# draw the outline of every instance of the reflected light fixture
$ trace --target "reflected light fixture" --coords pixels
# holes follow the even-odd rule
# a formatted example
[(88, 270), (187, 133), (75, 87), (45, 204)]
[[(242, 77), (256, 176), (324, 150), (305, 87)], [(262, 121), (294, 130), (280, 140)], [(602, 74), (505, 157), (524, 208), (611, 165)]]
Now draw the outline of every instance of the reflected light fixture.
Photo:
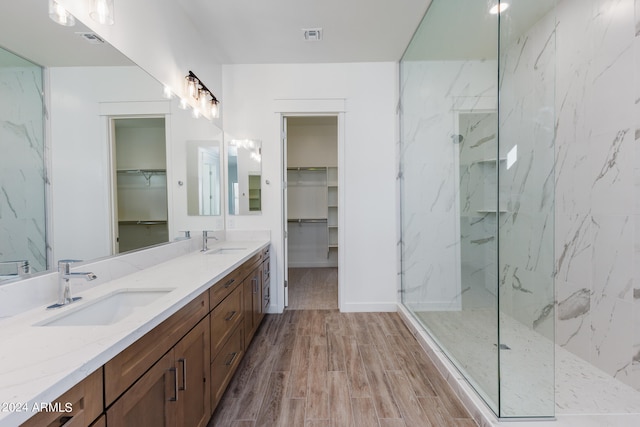
[(509, 3), (499, 1), (499, 2), (492, 7), (489, 12), (492, 14), (498, 14), (502, 13), (509, 8)]
[(75, 20), (74, 16), (67, 11), (54, 0), (49, 0), (49, 17), (55, 22), (61, 25), (66, 26), (75, 26)]
[(192, 99), (198, 102), (200, 113), (213, 118), (219, 118), (219, 101), (215, 96), (202, 82), (191, 70), (189, 74), (185, 77), (186, 91)]
[(106, 25), (114, 25), (114, 0), (93, 0), (93, 6), (90, 15), (93, 20), (101, 24)]

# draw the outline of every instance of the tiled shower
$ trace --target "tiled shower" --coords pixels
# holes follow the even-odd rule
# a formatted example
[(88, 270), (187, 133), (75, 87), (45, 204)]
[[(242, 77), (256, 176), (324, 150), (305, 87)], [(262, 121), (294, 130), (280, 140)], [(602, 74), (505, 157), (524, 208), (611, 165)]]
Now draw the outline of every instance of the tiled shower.
[(599, 413), (640, 413), (640, 316), (639, 293), (640, 221), (640, 172), (637, 142), (640, 90), (640, 43), (637, 39), (640, 1), (574, 0), (513, 2), (502, 14), (489, 14), (492, 1), (434, 0), (400, 63), (401, 114), (400, 176), (402, 240), (402, 301), (492, 411), (501, 418), (549, 418), (566, 414)]

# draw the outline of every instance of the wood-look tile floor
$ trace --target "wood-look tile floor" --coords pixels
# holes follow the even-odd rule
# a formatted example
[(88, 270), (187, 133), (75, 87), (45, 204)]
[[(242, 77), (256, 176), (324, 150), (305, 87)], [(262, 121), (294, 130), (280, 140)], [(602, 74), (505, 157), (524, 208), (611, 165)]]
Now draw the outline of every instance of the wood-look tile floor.
[(282, 314), (271, 314), (266, 316), (210, 422), (208, 427), (261, 427), (265, 426), (300, 427), (376, 426), (381, 427), (468, 427), (477, 426), (396, 313), (341, 313), (337, 310), (317, 310), (287, 310)]

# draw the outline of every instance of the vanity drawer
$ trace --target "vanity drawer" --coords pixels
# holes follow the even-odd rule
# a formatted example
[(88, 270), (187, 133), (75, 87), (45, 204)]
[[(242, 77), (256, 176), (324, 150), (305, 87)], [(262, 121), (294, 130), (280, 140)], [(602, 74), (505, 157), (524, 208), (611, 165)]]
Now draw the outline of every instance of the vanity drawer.
[(105, 399), (106, 407), (110, 405), (183, 337), (202, 319), (209, 313), (208, 299), (209, 295), (208, 291), (203, 293), (159, 325), (143, 336), (104, 365), (105, 373)]
[(218, 353), (222, 346), (227, 340), (234, 330), (241, 322), (243, 317), (242, 294), (243, 288), (238, 285), (211, 313), (210, 319), (211, 331), (211, 356), (212, 361)]
[(212, 311), (219, 304), (232, 292), (241, 284), (243, 277), (243, 265), (232, 272), (219, 281), (210, 288), (210, 299), (209, 304)]
[(63, 425), (71, 427), (85, 427), (90, 425), (103, 411), (103, 375), (102, 368), (100, 368), (62, 395), (52, 403), (52, 407), (47, 410), (38, 413), (21, 425), (21, 427), (28, 427), (59, 426)]
[(244, 334), (243, 329), (243, 322), (241, 322), (233, 332), (211, 364), (211, 388), (212, 410), (216, 407), (244, 354), (243, 350), (244, 346), (243, 338)]

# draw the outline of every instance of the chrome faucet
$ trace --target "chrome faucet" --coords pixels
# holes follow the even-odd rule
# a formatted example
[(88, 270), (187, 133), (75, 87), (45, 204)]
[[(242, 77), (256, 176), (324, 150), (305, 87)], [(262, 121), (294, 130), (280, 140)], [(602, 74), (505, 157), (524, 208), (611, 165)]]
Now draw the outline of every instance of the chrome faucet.
[(16, 274), (11, 273), (6, 275), (7, 277), (16, 276), (23, 276), (30, 273), (30, 265), (28, 260), (18, 260), (14, 261), (0, 261), (0, 265), (12, 265), (16, 267)]
[(219, 240), (214, 236), (209, 236), (208, 233), (213, 231), (209, 230), (203, 230), (203, 246), (201, 252), (206, 252), (208, 249), (208, 240), (210, 239)]
[(47, 309), (57, 308), (65, 306), (82, 298), (80, 297), (71, 297), (70, 279), (75, 278), (82, 278), (90, 282), (98, 277), (94, 273), (86, 272), (70, 272), (70, 265), (75, 262), (80, 262), (80, 260), (58, 260), (58, 303), (48, 306)]

